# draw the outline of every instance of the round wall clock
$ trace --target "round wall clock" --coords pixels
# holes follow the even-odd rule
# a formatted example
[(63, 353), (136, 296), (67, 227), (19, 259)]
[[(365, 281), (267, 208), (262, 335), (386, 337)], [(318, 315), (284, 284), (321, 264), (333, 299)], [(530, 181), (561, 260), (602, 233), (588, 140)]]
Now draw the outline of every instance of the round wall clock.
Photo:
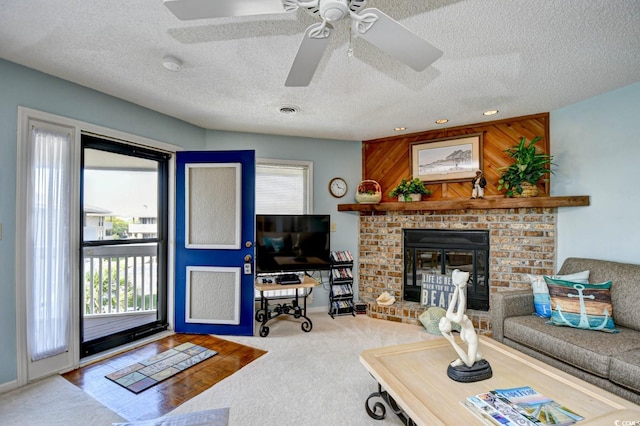
[(334, 177), (329, 183), (329, 191), (331, 195), (337, 198), (340, 198), (346, 195), (348, 188), (346, 181), (342, 178), (338, 177)]

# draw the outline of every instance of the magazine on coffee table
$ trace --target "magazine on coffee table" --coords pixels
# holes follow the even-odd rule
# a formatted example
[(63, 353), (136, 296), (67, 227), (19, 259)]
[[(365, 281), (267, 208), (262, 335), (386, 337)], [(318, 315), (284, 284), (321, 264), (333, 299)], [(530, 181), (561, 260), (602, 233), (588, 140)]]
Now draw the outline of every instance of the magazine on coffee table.
[(484, 393), (467, 397), (463, 404), (479, 418), (484, 421), (490, 420), (495, 424), (507, 426), (569, 426), (585, 418), (570, 409), (551, 399), (541, 394), (529, 386), (504, 389), (497, 389)]

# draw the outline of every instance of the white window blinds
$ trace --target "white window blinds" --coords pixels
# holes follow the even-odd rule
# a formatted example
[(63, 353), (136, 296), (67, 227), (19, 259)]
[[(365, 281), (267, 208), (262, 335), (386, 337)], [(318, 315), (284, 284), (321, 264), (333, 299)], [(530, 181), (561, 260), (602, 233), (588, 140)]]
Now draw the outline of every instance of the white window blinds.
[(312, 162), (300, 162), (277, 160), (258, 160), (256, 166), (256, 214), (306, 214), (311, 212), (311, 186)]

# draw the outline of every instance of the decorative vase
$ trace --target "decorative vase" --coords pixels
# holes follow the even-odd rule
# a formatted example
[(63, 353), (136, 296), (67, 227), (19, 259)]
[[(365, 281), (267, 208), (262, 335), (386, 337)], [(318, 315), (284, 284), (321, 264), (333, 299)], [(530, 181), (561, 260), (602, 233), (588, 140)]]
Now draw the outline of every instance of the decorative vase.
[(521, 184), (522, 190), (523, 190), (521, 194), (518, 194), (517, 191), (514, 191), (513, 197), (523, 197), (521, 198), (530, 197), (536, 197), (538, 194), (538, 186), (527, 182), (522, 182)]
[(406, 195), (399, 195), (398, 197), (398, 201), (403, 202), (414, 202), (421, 201), (422, 199), (422, 194), (408, 194)]
[(380, 202), (382, 198), (381, 186), (377, 182), (373, 180), (363, 180), (358, 184), (356, 193), (355, 198), (356, 202), (363, 204), (376, 204)]

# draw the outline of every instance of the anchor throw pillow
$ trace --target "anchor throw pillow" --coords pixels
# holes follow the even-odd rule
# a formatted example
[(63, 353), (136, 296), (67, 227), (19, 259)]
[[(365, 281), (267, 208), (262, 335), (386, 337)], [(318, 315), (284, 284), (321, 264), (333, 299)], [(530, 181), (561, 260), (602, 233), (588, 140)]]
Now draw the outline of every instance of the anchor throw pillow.
[[(536, 315), (543, 318), (549, 318), (551, 315), (551, 302), (548, 289), (545, 280), (545, 276), (541, 275), (535, 275), (527, 274), (532, 287), (534, 298), (534, 306)], [(583, 283), (588, 283), (590, 273), (589, 269), (578, 273), (563, 275), (554, 275), (550, 278)]]
[(552, 311), (549, 323), (554, 325), (616, 333), (620, 331), (615, 328), (610, 292), (612, 281), (596, 284), (574, 282), (545, 277), (551, 300)]

